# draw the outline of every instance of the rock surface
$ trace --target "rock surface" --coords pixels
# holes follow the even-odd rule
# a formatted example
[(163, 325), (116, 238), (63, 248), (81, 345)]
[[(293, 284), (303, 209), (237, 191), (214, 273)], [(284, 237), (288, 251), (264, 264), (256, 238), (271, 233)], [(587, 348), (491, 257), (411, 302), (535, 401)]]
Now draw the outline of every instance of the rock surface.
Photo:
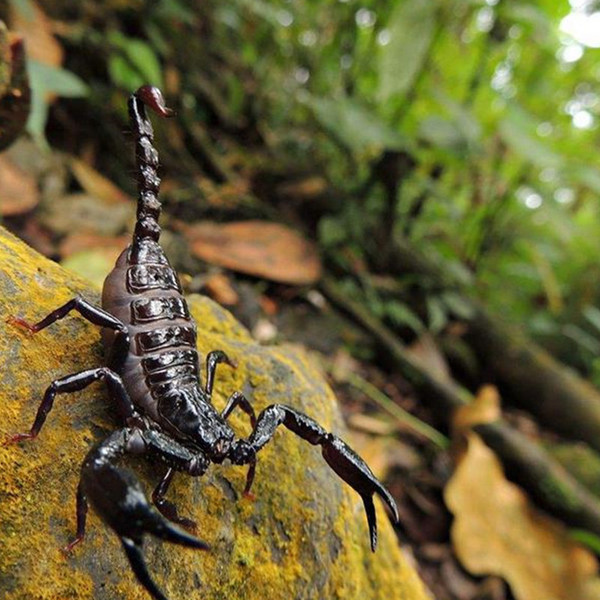
[[(150, 572), (170, 600), (197, 599), (346, 600), (426, 600), (429, 596), (400, 549), (382, 505), (377, 503), (380, 531), (378, 551), (371, 554), (361, 498), (329, 469), (317, 449), (282, 428), (259, 456), (253, 501), (242, 497), (246, 468), (214, 465), (202, 479), (178, 474), (168, 494), (183, 514), (197, 521), (199, 535), (213, 547), (210, 552), (199, 552), (151, 540), (145, 546)], [(38, 439), (0, 448), (0, 596), (6, 600), (145, 600), (149, 597), (134, 579), (116, 536), (90, 511), (86, 540), (67, 558), (60, 551), (75, 533), (75, 494), (80, 464), (89, 447), (119, 425), (101, 383), (84, 391), (59, 397)], [(6, 322), (6, 316), (17, 315), (34, 322), (78, 293), (95, 302), (99, 292), (0, 229), (0, 439), (30, 427), (46, 385), (54, 378), (101, 364), (102, 358), (99, 330), (74, 314), (33, 336)], [(273, 402), (284, 401), (308, 413), (333, 432), (341, 432), (342, 425), (333, 394), (303, 351), (289, 347), (261, 347), (228, 313), (204, 297), (195, 297), (189, 302), (199, 328), (200, 354), (222, 347), (239, 365), (236, 371), (223, 367), (217, 373), (215, 404), (221, 407), (231, 390), (243, 390), (258, 410)], [(164, 467), (136, 459), (128, 462), (150, 492)], [(250, 433), (247, 418), (241, 411), (232, 417), (232, 424), (241, 436)]]

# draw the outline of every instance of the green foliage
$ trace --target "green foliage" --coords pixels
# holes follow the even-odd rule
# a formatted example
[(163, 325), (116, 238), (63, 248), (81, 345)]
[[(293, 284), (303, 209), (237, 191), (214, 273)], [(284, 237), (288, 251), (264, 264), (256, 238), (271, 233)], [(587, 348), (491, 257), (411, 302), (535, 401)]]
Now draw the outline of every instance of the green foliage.
[(586, 546), (593, 552), (598, 555), (600, 555), (600, 537), (586, 530), (573, 529), (569, 531), (570, 537), (574, 540)]
[(353, 153), (371, 156), (379, 154), (384, 148), (400, 150), (409, 146), (409, 141), (396, 130), (390, 126), (375, 113), (355, 100), (347, 97), (337, 98), (317, 98), (308, 96), (302, 100), (311, 108), (318, 122), (328, 133), (332, 138), (337, 140), (343, 147)]
[[(247, 0), (192, 2), (188, 0), (153, 1), (127, 36), (108, 18), (103, 31), (86, 31), (79, 40), (96, 40), (96, 49), (108, 71), (111, 84), (129, 92), (142, 83), (164, 84), (163, 65), (178, 74), (182, 114), (189, 122), (221, 120), (228, 132), (255, 130), (248, 139), (266, 139), (277, 173), (304, 172), (321, 174), (337, 192), (316, 227), (328, 259), (358, 281), (353, 291), (379, 315), (401, 327), (442, 332), (452, 320), (468, 318), (472, 309), (460, 294), (437, 289), (423, 281), (410, 282), (417, 294), (384, 292), (368, 287), (363, 274), (382, 267), (386, 233), (406, 235), (428, 255), (436, 258), (450, 279), (508, 320), (518, 323), (561, 358), (600, 379), (595, 356), (600, 334), (589, 307), (600, 306), (600, 265), (597, 241), (600, 237), (600, 165), (597, 151), (600, 114), (599, 49), (577, 46), (559, 31), (560, 20), (571, 10), (568, 3), (543, 0), (484, 2), (400, 0)], [(392, 171), (382, 159), (394, 154), (409, 157), (411, 166)], [(44, 116), (38, 112), (36, 130), (43, 131)]]
[(163, 87), (163, 81), (161, 64), (153, 48), (146, 42), (140, 39), (131, 39), (116, 31), (111, 31), (108, 36), (108, 40), (113, 49), (109, 57), (108, 66), (108, 71), (111, 79), (114, 84), (128, 91), (134, 90), (143, 85), (148, 84)]
[[(324, 136), (312, 138), (311, 156), (324, 164), (335, 186), (352, 194), (364, 187), (372, 165), (383, 151), (409, 151), (418, 165), (404, 180), (396, 201), (398, 223), (411, 218), (410, 234), (419, 245), (437, 253), (451, 277), (461, 285), (476, 286), (474, 294), (511, 321), (526, 323), (530, 332), (568, 361), (592, 372), (599, 336), (581, 312), (600, 292), (595, 277), (580, 279), (580, 273), (598, 271), (595, 239), (599, 238), (598, 207), (592, 194), (600, 193), (599, 161), (591, 152), (597, 129), (577, 129), (572, 125), (573, 101), (600, 117), (595, 49), (586, 49), (581, 59), (570, 64), (557, 58), (569, 42), (558, 36), (558, 23), (569, 9), (549, 2), (449, 3), (405, 1), (352, 3), (318, 2), (319, 12), (309, 0), (293, 4), (244, 2), (235, 22), (227, 21), (240, 33), (243, 59), (259, 80), (265, 120), (280, 130), (287, 122), (293, 127), (316, 127)], [(382, 218), (383, 186), (370, 185), (365, 203), (348, 201), (319, 222), (319, 240), (337, 256), (345, 248), (370, 262), (380, 249), (373, 237)], [(436, 294), (428, 290), (424, 311), (418, 319), (435, 331), (441, 331), (450, 319), (468, 319), (473, 310), (458, 293)], [(385, 298), (362, 293), (374, 312), (417, 329), (416, 322)], [(255, 19), (256, 41), (242, 36), (251, 18)], [(415, 219), (409, 208), (424, 197), (422, 210)]]
[(396, 4), (395, 8), (392, 12), (386, 25), (389, 38), (389, 42), (379, 50), (377, 99), (383, 107), (389, 102), (403, 96), (410, 91), (427, 58), (430, 45), (433, 40), (436, 23), (436, 1), (407, 0)]
[(43, 64), (34, 60), (28, 60), (28, 71), (32, 97), (31, 104), (31, 110), (27, 124), (27, 130), (40, 147), (47, 147), (44, 132), (48, 115), (48, 95), (53, 94), (63, 97), (73, 98), (86, 96), (88, 92), (88, 86), (75, 74), (60, 68)]

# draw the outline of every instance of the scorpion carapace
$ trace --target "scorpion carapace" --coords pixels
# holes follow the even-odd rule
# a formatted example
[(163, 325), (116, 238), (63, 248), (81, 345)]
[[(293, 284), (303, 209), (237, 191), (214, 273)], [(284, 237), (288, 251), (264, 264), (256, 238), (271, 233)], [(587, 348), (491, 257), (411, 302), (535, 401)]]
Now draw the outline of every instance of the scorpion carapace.
[[(47, 388), (30, 431), (12, 436), (8, 442), (36, 438), (58, 394), (80, 390), (97, 380), (103, 380), (121, 418), (122, 426), (90, 451), (83, 462), (76, 500), (77, 534), (66, 549), (71, 550), (84, 536), (88, 501), (119, 537), (134, 573), (155, 600), (167, 600), (148, 573), (142, 551), (143, 536), (150, 534), (171, 542), (199, 549), (209, 549), (207, 544), (184, 530), (193, 528), (194, 523), (182, 517), (165, 496), (176, 470), (195, 476), (202, 475), (210, 465), (229, 459), (232, 464), (249, 466), (244, 493), (249, 494), (254, 476), (257, 453), (270, 441), (278, 426), (282, 425), (313, 445), (321, 446), (323, 456), (332, 469), (361, 495), (365, 508), (373, 552), (377, 542), (376, 514), (372, 498), (375, 493), (380, 495), (397, 521), (397, 508), (388, 490), (378, 481), (364, 461), (341, 439), (325, 430), (311, 418), (284, 404), (270, 405), (256, 417), (252, 405), (240, 392), (233, 392), (221, 413), (212, 405), (211, 396), (216, 368), (219, 363), (234, 365), (223, 351), (215, 350), (206, 356), (205, 381), (202, 385), (196, 346), (196, 327), (191, 317), (177, 277), (160, 246), (158, 154), (153, 145), (153, 128), (146, 114), (146, 106), (164, 118), (170, 116), (160, 90), (144, 85), (129, 98), (129, 112), (136, 150), (138, 197), (137, 221), (131, 245), (121, 254), (104, 284), (101, 309), (76, 296), (34, 325), (15, 317), (13, 322), (36, 333), (75, 310), (91, 323), (102, 327), (108, 366), (91, 369), (57, 379)], [(126, 454), (145, 454), (165, 465), (165, 473), (152, 494), (153, 508), (135, 475), (117, 465)], [(253, 431), (247, 439), (238, 439), (226, 420), (237, 406), (249, 416)]]

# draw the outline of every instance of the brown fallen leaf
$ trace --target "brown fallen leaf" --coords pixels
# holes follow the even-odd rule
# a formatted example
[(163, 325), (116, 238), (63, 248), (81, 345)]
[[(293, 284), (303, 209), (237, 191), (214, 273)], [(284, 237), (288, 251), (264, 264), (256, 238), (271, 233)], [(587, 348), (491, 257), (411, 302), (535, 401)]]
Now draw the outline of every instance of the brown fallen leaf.
[(16, 8), (16, 3), (11, 3), (10, 25), (13, 30), (19, 32), (25, 39), (28, 54), (30, 58), (42, 63), (53, 66), (59, 66), (63, 63), (64, 51), (53, 34), (53, 23), (35, 2), (29, 2), (27, 11)]
[(229, 278), (225, 275), (221, 273), (217, 273), (208, 277), (203, 287), (206, 294), (221, 305), (231, 306), (236, 305), (239, 301), (239, 295), (231, 285)]
[(125, 202), (132, 202), (131, 197), (114, 184), (107, 178), (85, 162), (77, 158), (72, 157), (70, 161), (70, 166), (73, 174), (81, 186), (88, 194), (97, 198), (102, 202), (107, 205)]
[(275, 223), (260, 221), (243, 221), (223, 225), (209, 222), (204, 222), (191, 226), (183, 224), (178, 225), (190, 243), (193, 254), (206, 261), (237, 271), (279, 282), (295, 285), (306, 285), (315, 283), (321, 277), (321, 263), (314, 245), (299, 234), (286, 226)]
[(78, 232), (97, 234), (108, 237), (116, 236), (125, 230), (130, 230), (134, 215), (131, 205), (125, 203), (107, 204), (100, 202), (97, 198), (86, 193), (82, 192), (69, 194), (58, 198), (51, 203), (45, 203), (44, 210), (40, 215), (40, 222), (55, 233), (67, 235)]
[(286, 182), (278, 185), (276, 189), (278, 194), (304, 200), (310, 200), (319, 197), (327, 191), (328, 185), (327, 180), (320, 176), (312, 176), (290, 182)]
[(39, 202), (39, 192), (35, 179), (15, 164), (5, 153), (0, 156), (0, 214), (4, 216), (12, 216), (25, 213), (33, 209)]
[(129, 234), (113, 237), (109, 237), (91, 233), (82, 233), (78, 232), (69, 234), (62, 240), (59, 246), (59, 252), (61, 257), (65, 258), (79, 252), (91, 250), (97, 250), (101, 252), (114, 263), (121, 252), (128, 246), (131, 241), (131, 237)]
[(502, 467), (495, 455), (476, 434), (471, 432), (467, 436), (467, 448), (445, 490), (446, 503), (455, 518), (451, 531), (453, 545), (458, 558), (466, 569), (476, 575), (495, 574), (508, 581), (516, 600), (598, 600), (600, 596), (600, 579), (596, 576), (598, 565), (593, 555), (570, 539), (567, 529), (559, 523), (535, 510), (521, 490), (504, 477)]
[(462, 434), (468, 434), (475, 425), (483, 423), (488, 423), (496, 421), (501, 418), (500, 398), (498, 390), (494, 385), (484, 385), (478, 391), (474, 402), (460, 407), (454, 412), (452, 419), (452, 432), (454, 440)]

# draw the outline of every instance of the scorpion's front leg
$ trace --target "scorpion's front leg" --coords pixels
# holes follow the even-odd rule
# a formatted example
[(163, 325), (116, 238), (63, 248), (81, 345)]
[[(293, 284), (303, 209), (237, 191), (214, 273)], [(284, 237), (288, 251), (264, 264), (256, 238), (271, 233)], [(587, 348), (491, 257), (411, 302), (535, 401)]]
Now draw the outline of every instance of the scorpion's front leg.
[(145, 534), (150, 534), (170, 542), (194, 548), (206, 550), (210, 547), (204, 542), (179, 528), (164, 517), (150, 504), (138, 479), (130, 472), (115, 465), (122, 455), (147, 453), (158, 457), (172, 465), (176, 470), (186, 470), (194, 475), (202, 474), (209, 461), (201, 454), (195, 454), (158, 432), (133, 428), (124, 428), (113, 433), (99, 445), (90, 451), (83, 464), (78, 492), (78, 531), (75, 543), (83, 537), (85, 522), (85, 510), (80, 513), (79, 500), (81, 496), (84, 503), (89, 501), (99, 515), (115, 532), (119, 537), (135, 575), (155, 600), (168, 600), (149, 575), (143, 554), (143, 539)]
[(379, 494), (389, 508), (396, 522), (398, 521), (398, 514), (395, 502), (388, 490), (379, 482), (363, 459), (342, 440), (333, 434), (328, 432), (315, 421), (306, 415), (286, 405), (276, 404), (268, 407), (259, 415), (256, 426), (247, 441), (241, 439), (232, 451), (231, 459), (234, 464), (246, 464), (255, 461), (254, 455), (271, 439), (279, 425), (283, 425), (288, 429), (314, 445), (321, 445), (324, 459), (338, 475), (361, 495), (365, 509), (370, 533), (371, 549), (375, 550), (377, 542), (377, 530), (376, 515), (372, 497), (375, 493)]

